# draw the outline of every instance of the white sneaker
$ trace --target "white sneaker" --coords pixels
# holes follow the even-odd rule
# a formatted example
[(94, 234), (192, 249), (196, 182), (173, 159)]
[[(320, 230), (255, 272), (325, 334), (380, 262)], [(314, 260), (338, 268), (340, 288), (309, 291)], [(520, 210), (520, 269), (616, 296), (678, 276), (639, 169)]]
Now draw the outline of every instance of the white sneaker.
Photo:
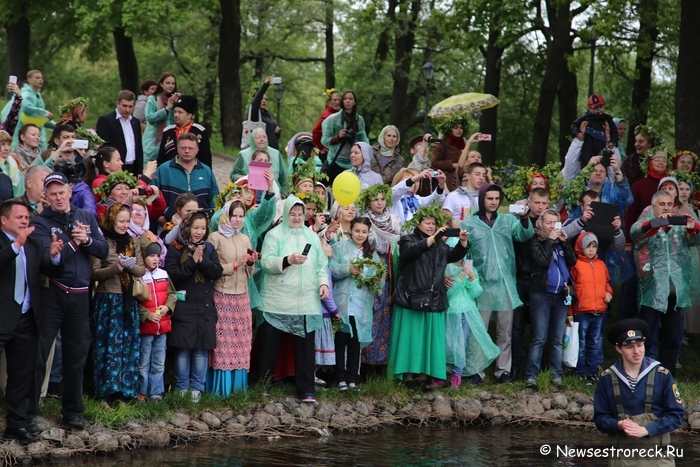
[(194, 403), (198, 403), (201, 399), (201, 391), (194, 390), (192, 391), (191, 392), (191, 401)]
[(176, 390), (177, 394), (182, 397), (186, 397), (188, 390)]

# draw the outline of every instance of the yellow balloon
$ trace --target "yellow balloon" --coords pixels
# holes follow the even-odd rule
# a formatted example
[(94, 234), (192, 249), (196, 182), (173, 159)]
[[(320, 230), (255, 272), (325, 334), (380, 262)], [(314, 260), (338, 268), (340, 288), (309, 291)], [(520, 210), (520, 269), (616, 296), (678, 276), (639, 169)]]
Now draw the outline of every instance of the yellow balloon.
[(359, 179), (353, 172), (343, 172), (335, 178), (332, 189), (334, 196), (340, 206), (346, 206), (352, 204), (359, 196), (361, 189), (361, 184)]
[(30, 116), (24, 113), (21, 113), (20, 120), (23, 125), (33, 124), (41, 128), (48, 120), (47, 116), (42, 117), (38, 117)]

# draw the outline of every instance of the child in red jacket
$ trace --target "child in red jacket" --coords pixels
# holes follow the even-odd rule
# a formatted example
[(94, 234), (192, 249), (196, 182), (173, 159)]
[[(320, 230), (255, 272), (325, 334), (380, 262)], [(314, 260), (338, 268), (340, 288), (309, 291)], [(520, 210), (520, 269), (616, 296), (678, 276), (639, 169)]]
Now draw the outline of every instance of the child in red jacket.
[(577, 298), (568, 310), (567, 325), (571, 325), (571, 319), (579, 323), (579, 355), (576, 371), (581, 379), (587, 380), (589, 384), (593, 384), (597, 379), (597, 368), (603, 364), (603, 349), (601, 331), (604, 321), (604, 317), (608, 304), (612, 299), (613, 293), (608, 270), (605, 262), (597, 258), (598, 240), (594, 233), (588, 232), (582, 232), (578, 237), (574, 250), (577, 256), (577, 263), (569, 269), (576, 293)]
[(170, 317), (175, 307), (176, 299), (176, 291), (166, 271), (158, 267), (161, 251), (160, 243), (152, 242), (143, 248), (149, 240), (143, 235), (142, 247), (144, 264), (146, 268), (146, 274), (142, 278), (148, 290), (148, 298), (138, 300), (141, 323), (141, 349), (139, 375), (137, 386), (139, 400), (144, 400), (149, 397), (153, 400), (160, 401), (164, 392), (164, 383), (163, 379), (166, 351), (166, 334), (171, 331)]

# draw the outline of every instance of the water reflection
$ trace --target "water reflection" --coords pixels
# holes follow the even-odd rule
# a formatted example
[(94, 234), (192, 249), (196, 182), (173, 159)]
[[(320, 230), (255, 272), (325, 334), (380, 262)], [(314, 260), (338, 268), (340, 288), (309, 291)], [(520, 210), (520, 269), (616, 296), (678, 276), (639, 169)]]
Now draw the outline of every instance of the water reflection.
[[(573, 466), (600, 467), (607, 466), (607, 459), (556, 457), (556, 445), (583, 448), (608, 446), (607, 437), (596, 431), (561, 427), (523, 428), (519, 427), (469, 428), (406, 428), (396, 427), (368, 434), (337, 435), (329, 438), (284, 438), (270, 441), (266, 439), (240, 439), (225, 443), (204, 443), (161, 451), (139, 451), (135, 453), (126, 453), (117, 458), (100, 459), (91, 457), (86, 462), (101, 467), (134, 466), (143, 467), (206, 467), (300, 466), (353, 466), (364, 467), (393, 466), (424, 467), (440, 465), (447, 466), (497, 466), (510, 467)], [(684, 451), (684, 457), (675, 459), (678, 467), (691, 466), (695, 451), (700, 452), (700, 439), (696, 436), (673, 435), (673, 446)], [(539, 452), (543, 444), (551, 445), (553, 453), (545, 457)]]

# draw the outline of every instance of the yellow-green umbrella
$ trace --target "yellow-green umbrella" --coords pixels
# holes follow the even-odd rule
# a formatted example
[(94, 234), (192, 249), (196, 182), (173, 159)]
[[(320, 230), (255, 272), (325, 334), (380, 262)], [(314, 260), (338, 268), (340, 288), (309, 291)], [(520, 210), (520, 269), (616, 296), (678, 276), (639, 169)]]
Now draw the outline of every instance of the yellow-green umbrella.
[(465, 93), (452, 96), (434, 105), (428, 115), (433, 118), (448, 118), (457, 114), (464, 113), (472, 114), (487, 109), (494, 107), (501, 102), (494, 96), (489, 94), (475, 93)]

